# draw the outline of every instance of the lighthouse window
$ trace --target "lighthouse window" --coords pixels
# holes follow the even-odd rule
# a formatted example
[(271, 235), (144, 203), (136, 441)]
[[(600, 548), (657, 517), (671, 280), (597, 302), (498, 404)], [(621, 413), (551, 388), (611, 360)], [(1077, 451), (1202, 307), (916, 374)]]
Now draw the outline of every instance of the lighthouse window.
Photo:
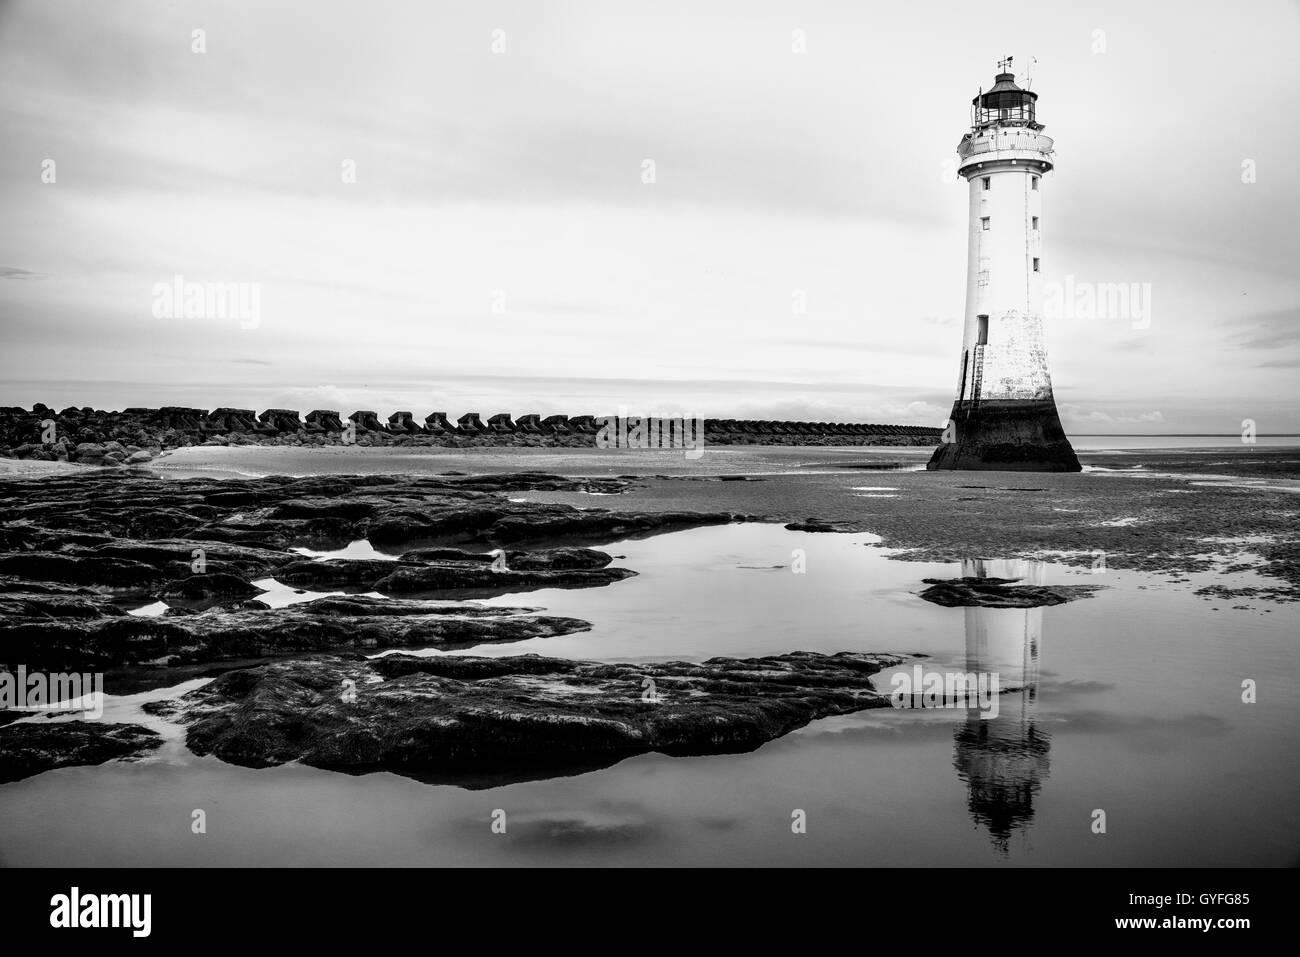
[(1032, 219), (1032, 229), (1036, 231), (1039, 229), (1039, 217), (1035, 216)]
[(990, 229), (990, 217), (981, 217), (981, 228), (986, 231)]
[(989, 190), (991, 187), (991, 177), (982, 177), (982, 186), (983, 190)]
[(1040, 272), (1040, 260), (1036, 256), (1033, 260), (1033, 272)]
[(1039, 190), (1039, 177), (1035, 176), (1031, 178), (1031, 189), (1035, 190)]

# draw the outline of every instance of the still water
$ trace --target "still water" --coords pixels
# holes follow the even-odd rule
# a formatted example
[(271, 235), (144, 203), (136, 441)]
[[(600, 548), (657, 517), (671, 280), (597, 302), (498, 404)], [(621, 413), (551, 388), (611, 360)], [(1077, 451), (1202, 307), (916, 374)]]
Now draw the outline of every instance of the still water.
[[(178, 729), (140, 713), (139, 704), (196, 686), (108, 700), (107, 717), (149, 724), (168, 736), (163, 749), (141, 762), (63, 769), (0, 787), (0, 865), (715, 864), (758, 865), (1290, 865), (1300, 859), (1300, 824), (1293, 812), (1300, 789), (1295, 606), (1253, 602), (1247, 611), (1191, 594), (1208, 576), (1173, 583), (1162, 576), (1023, 562), (922, 563), (892, 560), (870, 535), (811, 534), (754, 524), (695, 529), (606, 547), (640, 575), (602, 589), (540, 591), (492, 599), (493, 603), (530, 605), (592, 621), (590, 633), (473, 649), (483, 655), (534, 653), (586, 659), (635, 660), (853, 650), (923, 654), (926, 670), (1000, 673), (1005, 692), (993, 719), (963, 709), (877, 710), (819, 721), (748, 754), (686, 758), (645, 755), (596, 772), (477, 791), (424, 784), (390, 773), (353, 776), (296, 766), (252, 771), (190, 754)], [(923, 579), (966, 574), (1108, 586), (1090, 599), (1032, 610), (942, 608), (917, 598)], [(1259, 704), (1242, 703), (1242, 680), (1257, 681)], [(888, 692), (893, 671), (912, 671), (911, 661), (878, 675), (877, 687)], [(206, 811), (207, 834), (191, 833), (193, 810)], [(490, 830), (497, 809), (507, 812), (507, 833)], [(807, 832), (790, 830), (794, 810), (806, 812)], [(1106, 834), (1092, 833), (1095, 810), (1106, 812)], [(795, 550), (802, 550), (806, 572), (792, 572)]]

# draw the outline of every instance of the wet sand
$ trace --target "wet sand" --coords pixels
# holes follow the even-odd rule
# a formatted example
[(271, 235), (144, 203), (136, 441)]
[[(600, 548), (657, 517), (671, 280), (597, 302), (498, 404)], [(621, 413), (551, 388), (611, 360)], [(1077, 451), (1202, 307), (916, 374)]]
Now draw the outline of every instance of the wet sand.
[[(170, 451), (151, 467), (159, 473), (178, 477), (343, 473), (483, 473), (535, 470), (567, 475), (637, 476), (635, 487), (618, 497), (618, 508), (680, 510), (726, 509), (781, 523), (815, 520), (837, 531), (874, 533), (904, 560), (955, 561), (973, 556), (1048, 559), (1071, 565), (1143, 570), (1177, 577), (1191, 572), (1255, 570), (1260, 576), (1257, 585), (1199, 589), (1215, 606), (1253, 608), (1253, 600), (1294, 601), (1300, 594), (1300, 448), (1081, 451), (1084, 473), (924, 472), (930, 448), (714, 447), (692, 460), (680, 452), (513, 449), (425, 450), (363, 448), (205, 447)], [(530, 498), (596, 507), (612, 504), (612, 499), (580, 493), (530, 493)]]

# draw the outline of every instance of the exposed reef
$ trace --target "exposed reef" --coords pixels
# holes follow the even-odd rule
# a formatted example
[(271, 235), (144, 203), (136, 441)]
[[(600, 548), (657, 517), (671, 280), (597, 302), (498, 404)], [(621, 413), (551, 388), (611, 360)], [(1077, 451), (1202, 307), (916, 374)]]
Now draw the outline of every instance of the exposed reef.
[(948, 607), (1027, 608), (1057, 605), (1090, 596), (1102, 586), (1088, 585), (1043, 585), (1019, 584), (1020, 579), (1007, 579), (991, 577), (965, 577), (952, 579), (924, 579), (923, 583), (929, 586), (918, 594), (924, 600)]
[(173, 702), (161, 702), (151, 710), (186, 724), (190, 750), (243, 766), (266, 767), (292, 762), (352, 773), (386, 770), (432, 782), (483, 787), (600, 768), (645, 751), (682, 755), (746, 752), (819, 718), (889, 705), (889, 697), (875, 689), (870, 676), (902, 659), (896, 656), (853, 653), (830, 655), (800, 652), (760, 658), (714, 658), (701, 663), (677, 662), (614, 664), (524, 656), (489, 658), (449, 656), (318, 657), (279, 662), (226, 674)]
[(98, 765), (107, 761), (141, 756), (157, 748), (162, 740), (158, 733), (137, 725), (78, 720), (66, 721), (38, 720), (8, 725), (0, 731), (0, 783), (11, 782), (60, 767), (80, 765)]
[[(204, 664), (338, 650), (425, 647), (463, 648), (475, 644), (554, 636), (587, 630), (587, 621), (538, 614), (539, 609), (480, 605), (460, 600), (555, 587), (609, 586), (636, 573), (612, 566), (609, 554), (579, 545), (747, 518), (727, 512), (624, 512), (513, 500), (504, 493), (528, 490), (624, 490), (628, 481), (572, 479), (532, 472), (485, 476), (323, 476), (298, 479), (281, 476), (240, 480), (168, 479), (135, 472), (84, 472), (0, 484), (0, 665), (44, 670), (161, 671)], [(312, 598), (281, 608), (260, 600), (267, 578), (294, 589), (383, 593)], [(336, 549), (360, 539), (390, 550), (390, 558), (311, 558), (297, 549)], [(156, 601), (165, 603), (163, 614), (129, 614)]]

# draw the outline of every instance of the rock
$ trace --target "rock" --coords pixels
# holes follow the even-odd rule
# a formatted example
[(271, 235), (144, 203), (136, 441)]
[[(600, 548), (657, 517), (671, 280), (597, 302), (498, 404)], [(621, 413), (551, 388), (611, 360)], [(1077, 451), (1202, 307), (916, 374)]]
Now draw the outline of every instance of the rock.
[[(526, 490), (618, 492), (628, 487), (628, 480), (563, 477), (531, 471), (485, 476), (270, 476), (253, 479), (167, 479), (139, 469), (110, 474), (77, 469), (75, 474), (0, 480), (0, 658), (49, 670), (190, 667), (290, 654), (386, 647), (454, 647), (571, 633), (589, 628), (584, 621), (471, 605), (357, 597), (351, 606), (300, 603), (288, 608), (266, 609), (252, 583), (270, 576), (293, 587), (370, 590), (380, 585), (402, 596), (432, 592), (444, 598), (489, 595), (547, 587), (585, 587), (612, 583), (635, 573), (611, 566), (608, 554), (577, 545), (733, 520), (729, 513), (621, 512), (508, 499), (507, 493)], [(416, 561), (350, 560), (309, 561), (290, 548), (338, 548), (360, 539), (418, 544)], [(165, 615), (148, 617), (120, 614), (162, 594), (171, 607)], [(490, 547), (519, 540), (538, 547), (507, 549), (505, 572), (493, 571)]]
[(11, 724), (0, 730), (0, 783), (15, 781), (56, 768), (80, 765), (99, 765), (111, 760), (138, 757), (160, 746), (163, 739), (156, 733), (139, 725), (106, 723), (101, 721), (72, 720), (68, 721), (42, 721)]
[(322, 561), (306, 560), (292, 562), (277, 569), (274, 574), (275, 579), (285, 584), (300, 588), (319, 589), (339, 587), (362, 587), (373, 590), (382, 579), (392, 574), (399, 563), (376, 559), (331, 559)]
[(25, 552), (0, 554), (0, 575), (11, 575), (30, 579), (80, 585), (92, 585), (108, 589), (129, 590), (147, 589), (157, 584), (161, 577), (158, 569), (143, 563), (109, 556), (38, 553)]
[(590, 623), (577, 619), (538, 615), (511, 615), (508, 610), (470, 606), (464, 615), (445, 610), (404, 615), (365, 613), (357, 615), (326, 613), (307, 602), (268, 610), (224, 612), (216, 609), (182, 616), (0, 621), (0, 662), (50, 671), (99, 670), (139, 665), (170, 667), (206, 662), (262, 658), (296, 653), (400, 647), (435, 647), (462, 648), (484, 643), (508, 642), (588, 631)]
[(490, 540), (502, 543), (544, 539), (554, 540), (603, 542), (617, 539), (642, 537), (669, 530), (717, 524), (726, 524), (742, 518), (729, 513), (655, 512), (636, 513), (573, 509), (563, 506), (538, 506), (530, 512), (504, 516), (492, 524), (484, 533)]
[(341, 518), (351, 520), (357, 520), (368, 517), (388, 504), (378, 498), (319, 498), (310, 497), (289, 500), (276, 505), (268, 512), (271, 518)]
[[(192, 573), (222, 572), (247, 578), (264, 577), (271, 569), (292, 559), (292, 555), (267, 549), (248, 547), (233, 544), (200, 540), (166, 539), (142, 540), (116, 539), (94, 547), (91, 552), (96, 555), (123, 558), (153, 566), (163, 571), (166, 576), (180, 578)], [(197, 566), (201, 562), (202, 572)]]
[(487, 563), (437, 562), (420, 565), (403, 565), (373, 585), (376, 590), (387, 593), (455, 591), (466, 590), (485, 594), (500, 594), (554, 587), (567, 588), (591, 587), (610, 584), (636, 574), (633, 570), (620, 568), (527, 570), (506, 568), (499, 569)]
[[(563, 547), (531, 551), (505, 551), (506, 566), (513, 570), (597, 569), (606, 567), (612, 560), (611, 556), (604, 552), (589, 548), (573, 547)], [(411, 549), (400, 556), (403, 562), (437, 562), (454, 561), (490, 563), (496, 560), (496, 552), (474, 552), (450, 547)]]
[(931, 586), (920, 592), (920, 597), (936, 604), (953, 607), (1027, 608), (1056, 605), (1077, 599), (1089, 597), (1103, 586), (1089, 585), (1020, 585), (1015, 583), (1020, 580), (985, 577), (968, 577), (952, 579), (924, 579), (923, 583)]
[(369, 595), (333, 595), (319, 598), (297, 606), (301, 612), (320, 615), (369, 616), (447, 615), (459, 617), (486, 617), (526, 615), (544, 610), (536, 607), (492, 606), (467, 603), (454, 603), (443, 600), (424, 601), (405, 598), (400, 599), (376, 597)]
[(218, 598), (243, 598), (262, 593), (264, 590), (235, 575), (221, 572), (206, 572), (170, 582), (158, 592), (159, 599), (178, 599), (200, 600)]
[(143, 449), (130, 453), (124, 462), (128, 465), (138, 465), (147, 463), (153, 459), (154, 454), (148, 450)]
[(89, 587), (70, 585), (54, 582), (29, 581), (23, 578), (11, 575), (0, 575), (0, 594), (7, 595), (63, 595), (93, 598), (97, 596), (95, 590)]
[(384, 656), (379, 658), (321, 657), (274, 663), (224, 674), (165, 709), (186, 725), (189, 748), (247, 768), (293, 763), (354, 773), (387, 770), (433, 782), (480, 787), (559, 775), (607, 766), (634, 754), (656, 751), (675, 756), (746, 752), (819, 718), (889, 705), (889, 696), (878, 692), (869, 678), (882, 668), (904, 660), (896, 656), (853, 653), (830, 655), (800, 652), (753, 659), (714, 658), (699, 664), (682, 662), (614, 664), (523, 656), (501, 658)]
[(58, 594), (27, 594), (6, 592), (0, 595), (0, 620), (11, 618), (46, 619), (76, 618), (91, 619), (110, 617), (122, 617), (127, 614), (105, 597)]
[(787, 530), (820, 533), (847, 533), (861, 531), (862, 529), (854, 523), (846, 522), (828, 522), (810, 518), (804, 521), (788, 523), (784, 526)]

